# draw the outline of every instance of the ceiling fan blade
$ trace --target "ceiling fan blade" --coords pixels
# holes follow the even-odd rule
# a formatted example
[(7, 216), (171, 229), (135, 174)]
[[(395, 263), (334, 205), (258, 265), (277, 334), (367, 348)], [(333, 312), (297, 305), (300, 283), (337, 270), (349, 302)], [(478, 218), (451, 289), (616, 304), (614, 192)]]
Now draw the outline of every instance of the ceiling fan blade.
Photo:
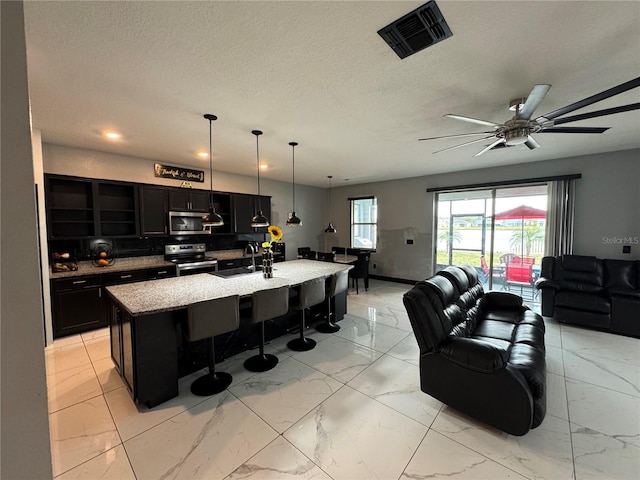
[(546, 95), (551, 87), (551, 85), (545, 84), (535, 85), (526, 100), (523, 106), (520, 110), (517, 117), (520, 119), (529, 120), (537, 108), (544, 99)]
[(489, 139), (494, 137), (494, 135), (491, 135), (486, 137), (461, 144), (451, 147), (436, 151), (433, 152), (433, 154), (439, 153), (450, 150), (458, 148)]
[(560, 119), (554, 120), (554, 125), (558, 125), (571, 122), (587, 119), (594, 118), (602, 116), (615, 114), (624, 112), (634, 110), (640, 109), (640, 103), (635, 103), (616, 107), (590, 112), (569, 117), (565, 117)]
[(537, 123), (544, 123), (545, 121), (552, 120), (560, 116), (603, 100), (637, 87), (640, 86), (640, 77), (634, 79), (584, 99), (556, 110), (536, 119)]
[(528, 136), (528, 140), (524, 143), (528, 148), (532, 150), (538, 148), (540, 148), (540, 144), (530, 135)]
[(493, 134), (493, 132), (477, 132), (475, 133), (457, 134), (453, 135), (449, 135), (434, 137), (424, 138), (418, 139), (418, 141), (431, 140), (448, 138), (452, 138), (468, 136), (482, 135)]
[(446, 114), (445, 117), (447, 117), (468, 122), (486, 126), (500, 127), (503, 125), (497, 123), (469, 117), (451, 114)]
[(552, 127), (550, 128), (544, 128), (536, 133), (577, 133), (598, 134), (603, 133), (611, 127)]
[(474, 155), (474, 157), (480, 156), (493, 148), (498, 145), (505, 142), (505, 138), (500, 138), (479, 152)]

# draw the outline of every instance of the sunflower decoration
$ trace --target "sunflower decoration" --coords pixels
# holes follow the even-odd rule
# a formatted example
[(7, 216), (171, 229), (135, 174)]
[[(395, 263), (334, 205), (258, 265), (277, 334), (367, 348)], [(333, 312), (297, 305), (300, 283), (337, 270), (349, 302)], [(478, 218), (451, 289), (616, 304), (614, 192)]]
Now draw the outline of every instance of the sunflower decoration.
[(265, 248), (272, 247), (274, 242), (277, 242), (281, 240), (283, 236), (283, 232), (278, 226), (272, 225), (268, 227), (268, 232), (270, 235), (271, 241), (269, 242), (263, 242), (261, 247)]

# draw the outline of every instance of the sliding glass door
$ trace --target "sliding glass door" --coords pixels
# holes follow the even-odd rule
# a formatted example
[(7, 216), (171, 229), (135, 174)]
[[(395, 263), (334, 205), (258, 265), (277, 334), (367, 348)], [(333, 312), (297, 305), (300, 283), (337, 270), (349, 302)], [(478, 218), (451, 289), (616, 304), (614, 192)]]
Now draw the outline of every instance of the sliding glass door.
[(533, 284), (538, 275), (544, 250), (547, 195), (547, 184), (437, 193), (437, 227), (434, 253), (438, 270), (450, 265), (468, 264), (476, 268), (486, 290), (513, 290), (535, 302)]

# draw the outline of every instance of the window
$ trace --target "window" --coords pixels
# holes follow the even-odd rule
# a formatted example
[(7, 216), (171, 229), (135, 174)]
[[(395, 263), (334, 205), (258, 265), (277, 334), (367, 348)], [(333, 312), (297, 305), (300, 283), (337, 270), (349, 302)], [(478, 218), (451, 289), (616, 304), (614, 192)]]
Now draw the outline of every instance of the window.
[(375, 197), (349, 198), (351, 206), (351, 248), (358, 248), (375, 249), (377, 236), (377, 202)]

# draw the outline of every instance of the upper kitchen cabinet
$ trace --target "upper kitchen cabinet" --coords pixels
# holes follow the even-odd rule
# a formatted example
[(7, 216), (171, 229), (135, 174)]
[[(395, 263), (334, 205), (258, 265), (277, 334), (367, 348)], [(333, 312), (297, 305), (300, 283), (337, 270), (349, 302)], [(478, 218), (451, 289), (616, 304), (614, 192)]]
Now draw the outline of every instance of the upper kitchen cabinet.
[(182, 189), (169, 189), (169, 210), (174, 211), (196, 211), (207, 212), (209, 208), (209, 191)]
[(224, 224), (223, 226), (212, 228), (212, 233), (230, 234), (235, 232), (233, 221), (231, 202), (231, 195), (226, 193), (212, 193), (211, 196), (213, 205), (216, 212), (223, 218)]
[(46, 176), (46, 199), (48, 219), (48, 233), (51, 238), (61, 239), (66, 238), (91, 237), (96, 235), (94, 208), (93, 182), (88, 180)]
[(109, 182), (96, 182), (97, 200), (96, 202), (99, 231), (99, 236), (114, 237), (129, 237), (138, 236), (137, 187), (133, 184)]
[(167, 229), (168, 193), (166, 187), (139, 186), (139, 195), (141, 234), (142, 236), (161, 235), (167, 235)]
[(138, 236), (137, 185), (128, 183), (101, 181), (70, 177), (46, 175), (46, 201), (48, 221), (48, 234), (51, 239), (72, 239), (101, 236), (110, 237), (119, 237)]
[(256, 213), (256, 211), (260, 208), (265, 216), (270, 219), (271, 215), (271, 197), (265, 196), (260, 197), (252, 195), (233, 194), (234, 213), (234, 217), (235, 232), (248, 234), (253, 233), (267, 233), (267, 228), (251, 228), (251, 220)]

